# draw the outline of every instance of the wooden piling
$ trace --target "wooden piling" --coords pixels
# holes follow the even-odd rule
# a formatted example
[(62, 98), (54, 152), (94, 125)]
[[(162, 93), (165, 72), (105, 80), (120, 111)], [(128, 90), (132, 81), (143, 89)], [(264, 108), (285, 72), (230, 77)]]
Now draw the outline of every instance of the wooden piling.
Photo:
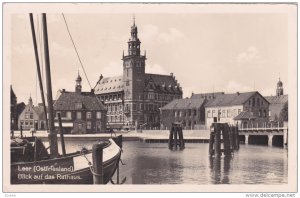
[(220, 127), (218, 123), (213, 123), (214, 127), (215, 140), (214, 141), (214, 155), (217, 157), (221, 155), (221, 143), (220, 134), (221, 136), (220, 131)]
[(174, 127), (173, 124), (170, 130), (169, 139), (168, 143), (169, 149), (172, 149), (173, 145), (173, 135)]
[(213, 151), (214, 145), (214, 137), (215, 139), (214, 134), (214, 126), (212, 126), (210, 130), (210, 134), (209, 147), (209, 155), (212, 156), (214, 155), (214, 149)]
[(23, 129), (21, 124), (20, 129), (20, 135), (22, 139), (23, 137)]
[(174, 128), (174, 141), (175, 149), (177, 150), (178, 143), (177, 138), (178, 128), (176, 125)]
[(182, 128), (181, 127), (177, 127), (178, 131), (179, 139), (180, 146), (179, 144), (180, 148), (180, 149), (184, 149), (185, 147), (185, 143), (184, 142)]
[(228, 124), (224, 124), (222, 128), (223, 141), (224, 147), (224, 153), (226, 156), (231, 155), (231, 149), (229, 135), (229, 128)]
[(60, 136), (62, 151), (62, 155), (65, 156), (66, 154), (65, 143), (64, 138), (64, 134), (62, 126), (61, 115), (62, 114), (58, 113), (58, 117), (59, 125)]
[(103, 149), (106, 144), (103, 142), (96, 144), (93, 145), (92, 150), (93, 168), (93, 180), (94, 184), (103, 184)]

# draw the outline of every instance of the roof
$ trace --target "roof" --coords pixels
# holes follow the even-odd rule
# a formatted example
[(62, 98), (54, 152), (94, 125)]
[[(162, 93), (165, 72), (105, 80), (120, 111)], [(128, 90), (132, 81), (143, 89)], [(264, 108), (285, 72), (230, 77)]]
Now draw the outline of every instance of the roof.
[(215, 99), (211, 100), (208, 101), (205, 106), (208, 107), (224, 106), (228, 106), (241, 105), (245, 103), (248, 99), (258, 92), (245, 92), (243, 93), (223, 94), (217, 96)]
[(167, 110), (184, 109), (195, 109), (199, 108), (204, 104), (205, 100), (206, 99), (191, 99), (188, 98), (184, 99), (175, 99), (161, 108), (161, 110)]
[(39, 119), (41, 119), (45, 120), (45, 115), (44, 111), (43, 106), (33, 106), (33, 110), (36, 112), (39, 117)]
[(283, 95), (279, 96), (266, 96), (265, 99), (271, 104), (283, 104), (287, 102), (288, 100), (288, 95)]
[(201, 98), (212, 99), (220, 95), (222, 95), (225, 93), (223, 92), (212, 92), (210, 93), (206, 93), (192, 94), (191, 99), (199, 99)]
[[(169, 75), (149, 74), (145, 74), (145, 83), (146, 87), (151, 82), (153, 82), (155, 86), (155, 89), (162, 92), (173, 93), (182, 93), (182, 92), (177, 82), (173, 76)], [(112, 77), (102, 78), (102, 79), (98, 81), (94, 89), (96, 95), (97, 94), (103, 94), (108, 93), (119, 92), (124, 90), (124, 87), (123, 76), (114, 76)]]
[(54, 109), (57, 110), (75, 110), (75, 104), (80, 103), (82, 103), (82, 108), (80, 109), (89, 110), (105, 110), (105, 108), (103, 104), (101, 103), (100, 102), (93, 93), (89, 92), (83, 92), (79, 93), (71, 92), (64, 91), (66, 92), (62, 92), (61, 94), (54, 104)]
[(242, 112), (232, 119), (237, 120), (254, 120), (256, 118), (253, 114), (253, 113), (246, 111), (244, 111)]
[(103, 78), (99, 81), (97, 83), (94, 89), (96, 95), (97, 94), (110, 93), (115, 92), (119, 92), (124, 90), (123, 76), (112, 76), (114, 77), (109, 77)]
[(160, 92), (170, 93), (175, 94), (173, 93), (181, 94), (182, 92), (182, 91), (174, 76), (170, 75), (149, 74), (148, 74), (145, 74), (145, 80), (146, 88), (148, 84), (153, 82), (155, 86), (155, 90), (159, 91)]

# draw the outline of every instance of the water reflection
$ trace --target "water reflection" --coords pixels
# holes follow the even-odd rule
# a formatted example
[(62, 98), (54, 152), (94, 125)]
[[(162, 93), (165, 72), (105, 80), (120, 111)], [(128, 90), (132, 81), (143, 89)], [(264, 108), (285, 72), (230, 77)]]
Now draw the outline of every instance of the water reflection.
[[(232, 158), (231, 156), (227, 156), (223, 157), (209, 157), (209, 165), (211, 172), (211, 177), (212, 183), (217, 184), (229, 184), (230, 182), (229, 176), (230, 170), (230, 165)], [(222, 169), (224, 170), (221, 170)]]

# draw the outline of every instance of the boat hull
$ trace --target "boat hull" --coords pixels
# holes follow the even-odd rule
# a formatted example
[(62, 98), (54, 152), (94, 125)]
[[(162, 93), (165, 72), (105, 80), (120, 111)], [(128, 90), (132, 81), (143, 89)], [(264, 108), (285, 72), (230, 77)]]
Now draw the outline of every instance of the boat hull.
[[(88, 162), (92, 162), (92, 151), (88, 151), (84, 154), (80, 152), (63, 157), (45, 160), (34, 162), (27, 162), (13, 163), (11, 166), (11, 184), (93, 184), (93, 174)], [(118, 145), (111, 141), (110, 145), (103, 150), (103, 183), (105, 184), (109, 182), (111, 178), (114, 174), (118, 166), (121, 155), (121, 150)]]

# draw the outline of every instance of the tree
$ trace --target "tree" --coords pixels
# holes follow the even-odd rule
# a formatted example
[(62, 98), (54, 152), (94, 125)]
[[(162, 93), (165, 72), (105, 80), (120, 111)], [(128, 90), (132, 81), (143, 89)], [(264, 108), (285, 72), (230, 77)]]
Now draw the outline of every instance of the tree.
[(279, 118), (280, 121), (288, 121), (288, 102), (286, 102), (283, 107), (280, 113)]

